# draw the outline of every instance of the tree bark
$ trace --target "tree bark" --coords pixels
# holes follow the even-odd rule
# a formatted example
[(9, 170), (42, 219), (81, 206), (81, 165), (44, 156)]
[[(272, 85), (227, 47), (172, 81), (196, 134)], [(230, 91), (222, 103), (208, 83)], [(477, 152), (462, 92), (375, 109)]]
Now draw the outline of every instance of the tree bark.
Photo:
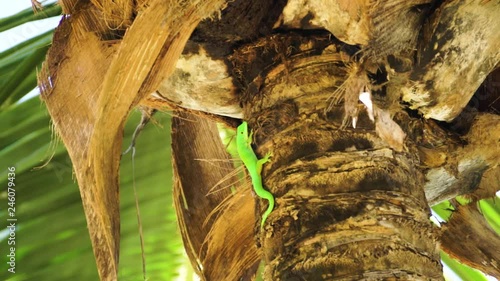
[(412, 71), (410, 78), (412, 82), (402, 89), (402, 98), (411, 104), (413, 108), (418, 109), (427, 118), (446, 121), (451, 121), (460, 114), (487, 75), (495, 69), (500, 60), (500, 35), (497, 31), (500, 27), (500, 4), (496, 1), (468, 0), (464, 1), (445, 1), (424, 26), (422, 37), (418, 45), (418, 61)]
[[(284, 42), (292, 49), (301, 51), (276, 54), (283, 62), (251, 82), (259, 92), (247, 91), (244, 106), (245, 118), (254, 130), (257, 152), (261, 155), (272, 148), (274, 156), (271, 163), (265, 166), (263, 172), (264, 182), (276, 198), (276, 207), (269, 217), (260, 238), (266, 264), (265, 280), (363, 280), (386, 279), (442, 280), (436, 234), (429, 220), (430, 213), (424, 193), (424, 177), (416, 167), (418, 159), (415, 147), (410, 139), (405, 140), (403, 152), (396, 152), (380, 135), (367, 114), (361, 112), (356, 128), (343, 126), (346, 115), (343, 104), (336, 104), (327, 110), (334, 89), (352, 75), (353, 62), (346, 68), (344, 61), (346, 54), (342, 55), (336, 45), (324, 38), (304, 38), (296, 35), (284, 38), (270, 37), (278, 51)], [(359, 89), (346, 89), (344, 100), (351, 99), (346, 95), (359, 93)], [(360, 65), (355, 75), (367, 75)], [(238, 68), (238, 55), (233, 58)], [(246, 52), (260, 52), (257, 48)]]

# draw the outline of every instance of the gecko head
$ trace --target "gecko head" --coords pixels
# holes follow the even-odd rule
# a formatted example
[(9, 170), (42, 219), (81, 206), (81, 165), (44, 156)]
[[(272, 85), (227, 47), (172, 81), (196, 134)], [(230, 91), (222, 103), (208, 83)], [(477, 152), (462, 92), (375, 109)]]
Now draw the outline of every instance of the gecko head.
[(238, 137), (239, 135), (248, 136), (248, 126), (247, 122), (244, 121), (239, 127), (238, 125), (237, 132)]

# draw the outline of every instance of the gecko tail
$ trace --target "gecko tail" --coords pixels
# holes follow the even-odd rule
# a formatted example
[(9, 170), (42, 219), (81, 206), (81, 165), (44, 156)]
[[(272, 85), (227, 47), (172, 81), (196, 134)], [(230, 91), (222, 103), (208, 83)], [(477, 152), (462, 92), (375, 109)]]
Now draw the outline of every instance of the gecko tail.
[(261, 225), (261, 230), (262, 230), (265, 223), (269, 214), (273, 211), (274, 207), (274, 199), (272, 196), (271, 199), (265, 198), (268, 200), (269, 204), (268, 208), (267, 209), (262, 216)]

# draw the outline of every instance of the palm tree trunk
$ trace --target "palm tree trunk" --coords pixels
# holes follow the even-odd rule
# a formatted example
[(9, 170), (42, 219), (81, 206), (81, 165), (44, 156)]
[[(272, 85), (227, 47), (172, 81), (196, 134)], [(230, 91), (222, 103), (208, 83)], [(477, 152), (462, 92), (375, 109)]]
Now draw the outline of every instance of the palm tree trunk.
[[(287, 45), (296, 50), (303, 50), (302, 54), (282, 56), (283, 63), (249, 82), (244, 107), (246, 118), (253, 129), (258, 154), (262, 155), (272, 148), (274, 156), (272, 163), (265, 165), (263, 173), (265, 186), (275, 195), (277, 205), (267, 221), (260, 238), (266, 262), (265, 280), (442, 280), (442, 274), (435, 232), (429, 220), (430, 211), (423, 190), (424, 178), (416, 166), (418, 158), (411, 140), (406, 138), (403, 152), (397, 152), (382, 138), (376, 133), (375, 127), (359, 105), (355, 104), (355, 111), (360, 111), (357, 127), (345, 126), (344, 106), (335, 103), (328, 111), (328, 101), (335, 89), (347, 79), (353, 79), (352, 75), (366, 75), (364, 70), (352, 74), (353, 62), (347, 70), (343, 61), (349, 55), (339, 53), (332, 45), (328, 47), (317, 39), (308, 42), (303, 38), (297, 41), (288, 37)], [(353, 100), (347, 95), (359, 93), (360, 89), (346, 89), (344, 100)], [(312, 46), (324, 49), (316, 54), (310, 49), (304, 50)], [(401, 112), (395, 112), (400, 116), (408, 116)], [(261, 213), (267, 207), (260, 205)]]

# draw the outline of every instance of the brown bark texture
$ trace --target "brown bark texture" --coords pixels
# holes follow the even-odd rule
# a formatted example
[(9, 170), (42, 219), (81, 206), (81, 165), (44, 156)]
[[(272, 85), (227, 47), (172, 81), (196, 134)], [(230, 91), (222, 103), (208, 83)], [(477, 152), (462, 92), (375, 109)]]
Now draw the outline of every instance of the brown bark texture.
[[(275, 196), (277, 204), (260, 238), (266, 265), (265, 280), (366, 280), (387, 279), (438, 280), (442, 278), (437, 245), (437, 235), (428, 219), (429, 211), (423, 189), (424, 175), (416, 168), (417, 160), (413, 143), (404, 143), (407, 152), (398, 152), (376, 133), (377, 120), (374, 125), (368, 115), (360, 108), (356, 128), (344, 127), (345, 107), (341, 104), (332, 106), (319, 100), (328, 100), (332, 93), (330, 89), (347, 79), (357, 79), (362, 76), (355, 66), (342, 67), (342, 57), (336, 44), (330, 44), (326, 37), (322, 40), (311, 40), (297, 35), (285, 38), (272, 38), (276, 44), (286, 42), (296, 49), (286, 59), (286, 63), (270, 69), (265, 78), (266, 84), (257, 95), (250, 95), (245, 107), (245, 115), (254, 129), (255, 140), (261, 155), (272, 148), (274, 157), (272, 163), (266, 166), (263, 172), (265, 184)], [(346, 90), (345, 94), (356, 94)], [(311, 57), (310, 52), (318, 54)]]

